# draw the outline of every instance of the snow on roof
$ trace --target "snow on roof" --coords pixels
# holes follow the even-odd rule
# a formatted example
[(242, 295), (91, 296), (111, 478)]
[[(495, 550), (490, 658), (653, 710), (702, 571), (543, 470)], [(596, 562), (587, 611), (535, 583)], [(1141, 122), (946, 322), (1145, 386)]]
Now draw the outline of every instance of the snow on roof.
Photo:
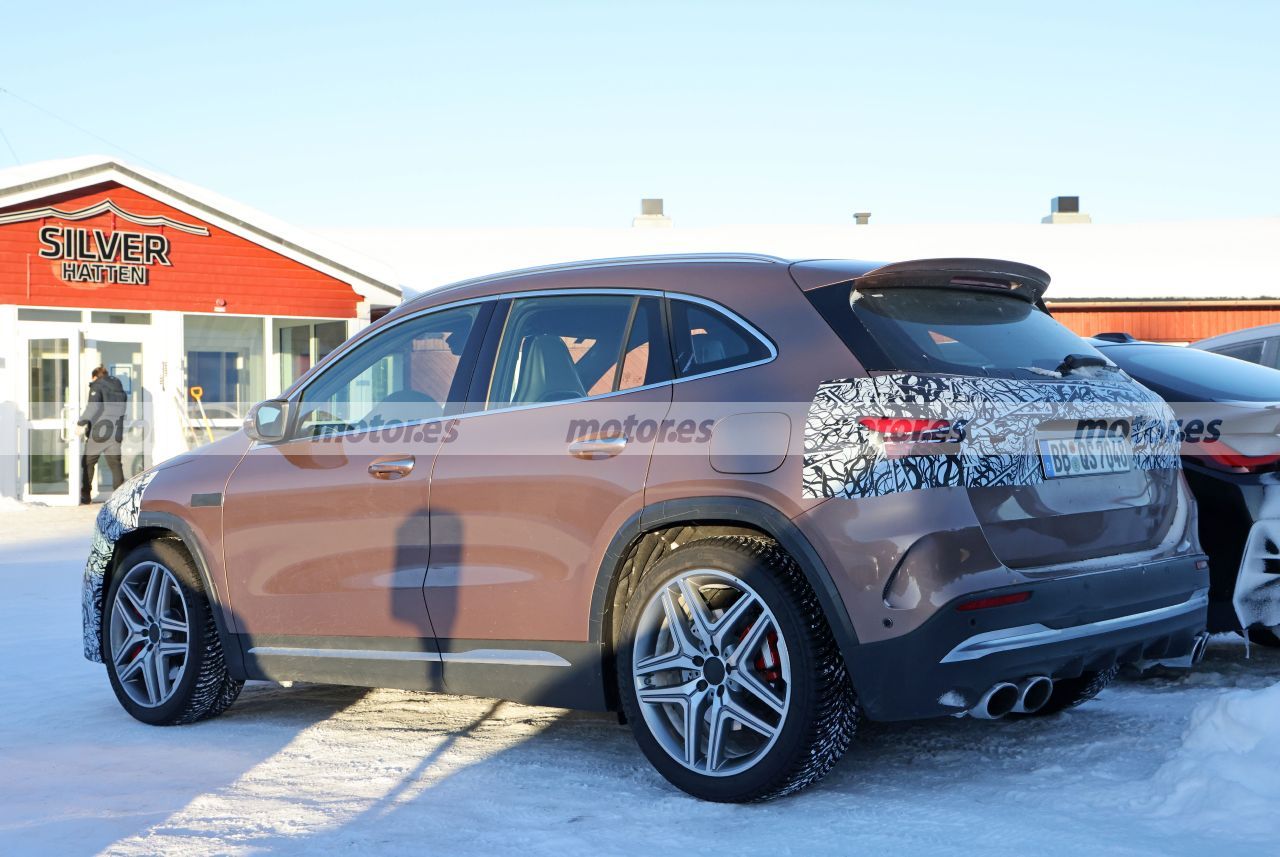
[(1030, 263), (1051, 273), (1047, 300), (1171, 300), (1280, 298), (1280, 218), (1233, 221), (1185, 221), (1121, 224), (974, 224), (752, 225), (699, 228), (400, 228), (318, 229), (321, 234), (381, 258), (399, 271), (407, 297), (462, 279), (506, 270), (583, 259), (667, 253), (736, 252), (768, 253), (788, 258), (849, 258), (887, 262), (930, 257), (990, 257)]
[(16, 205), (70, 187), (81, 187), (106, 181), (118, 181), (199, 216), (257, 243), (303, 261), (320, 263), (329, 273), (349, 282), (365, 297), (377, 303), (395, 303), (401, 297), (395, 273), (385, 265), (334, 240), (300, 228), (197, 185), (108, 156), (89, 155), (73, 158), (44, 161), (0, 169), (0, 206)]

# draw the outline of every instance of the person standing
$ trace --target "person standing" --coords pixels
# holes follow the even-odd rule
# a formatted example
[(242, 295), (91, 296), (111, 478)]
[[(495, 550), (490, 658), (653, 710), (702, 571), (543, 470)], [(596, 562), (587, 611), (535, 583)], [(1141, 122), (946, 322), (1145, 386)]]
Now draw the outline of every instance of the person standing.
[(81, 460), (80, 505), (91, 503), (94, 474), (99, 457), (104, 457), (111, 473), (113, 490), (121, 485), (124, 480), (121, 458), (121, 445), (123, 438), (123, 426), (127, 396), (120, 381), (110, 375), (104, 365), (93, 369), (86, 407), (77, 424), (85, 427), (85, 445)]

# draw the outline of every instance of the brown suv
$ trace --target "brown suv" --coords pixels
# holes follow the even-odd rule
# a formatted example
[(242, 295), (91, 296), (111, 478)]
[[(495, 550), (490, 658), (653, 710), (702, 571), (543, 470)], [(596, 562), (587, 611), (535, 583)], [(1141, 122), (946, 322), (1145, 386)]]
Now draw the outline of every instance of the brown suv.
[(157, 466), (119, 489), (100, 514), (84, 587), (85, 656), (104, 663), (117, 697), (132, 716), (154, 725), (192, 722), (224, 711), (247, 679), (385, 686), (501, 697), (535, 704), (620, 712), (653, 765), (678, 787), (708, 800), (743, 801), (782, 795), (821, 778), (848, 748), (860, 716), (884, 720), (967, 714), (987, 719), (1054, 712), (1093, 697), (1125, 662), (1195, 657), (1201, 647), (1208, 580), (1167, 406), (1043, 312), (1044, 271), (1015, 263), (955, 258), (890, 264), (718, 255), (604, 260), (503, 274), (442, 288), (402, 306), (332, 353), (279, 399), (259, 404), (241, 433)]

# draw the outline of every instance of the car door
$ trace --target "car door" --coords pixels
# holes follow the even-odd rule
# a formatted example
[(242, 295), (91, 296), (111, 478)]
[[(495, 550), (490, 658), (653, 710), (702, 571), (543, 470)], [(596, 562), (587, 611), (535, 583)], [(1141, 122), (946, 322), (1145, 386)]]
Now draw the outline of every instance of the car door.
[(556, 670), (580, 659), (590, 663), (590, 611), (599, 563), (616, 531), (642, 508), (646, 476), (657, 431), (669, 407), (671, 366), (658, 294), (577, 293), (516, 296), (496, 310), (473, 386), (474, 412), (463, 417), (437, 455), (432, 482), (431, 525), (433, 547), (424, 591), (443, 655), (446, 686), (452, 692), (499, 693), (505, 697), (538, 701), (537, 684), (556, 681)]
[[(433, 633), (422, 593), (429, 551), (430, 470), (437, 448), (450, 429), (448, 410), (464, 397), (489, 305), (471, 304), (422, 313), (386, 326), (345, 352), (292, 395), (292, 428), (285, 442), (254, 445), (234, 470), (224, 494), (224, 544), (227, 587), (235, 620), (253, 658), (282, 672), (331, 681), (432, 686), (439, 673)], [(379, 672), (397, 660), (422, 674), (423, 682)], [(363, 676), (346, 675), (355, 664)]]

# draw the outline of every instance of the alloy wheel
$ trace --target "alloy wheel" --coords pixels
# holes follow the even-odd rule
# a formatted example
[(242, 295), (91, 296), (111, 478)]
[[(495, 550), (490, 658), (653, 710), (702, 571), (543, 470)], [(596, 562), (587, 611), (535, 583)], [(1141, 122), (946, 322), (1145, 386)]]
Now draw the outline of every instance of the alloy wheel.
[(694, 569), (678, 574), (655, 592), (643, 608), (637, 627), (631, 668), (637, 699), (650, 732), (670, 756), (689, 770), (707, 776), (730, 776), (751, 768), (768, 754), (785, 725), (791, 694), (791, 666), (785, 639), (776, 618), (763, 599), (740, 579), (716, 569)]
[(148, 708), (159, 707), (172, 698), (184, 674), (189, 657), (190, 633), (188, 605), (176, 578), (168, 568), (154, 561), (146, 561), (135, 566), (127, 572), (116, 590), (109, 629), (109, 645), (113, 668), (120, 685), (135, 704)]

